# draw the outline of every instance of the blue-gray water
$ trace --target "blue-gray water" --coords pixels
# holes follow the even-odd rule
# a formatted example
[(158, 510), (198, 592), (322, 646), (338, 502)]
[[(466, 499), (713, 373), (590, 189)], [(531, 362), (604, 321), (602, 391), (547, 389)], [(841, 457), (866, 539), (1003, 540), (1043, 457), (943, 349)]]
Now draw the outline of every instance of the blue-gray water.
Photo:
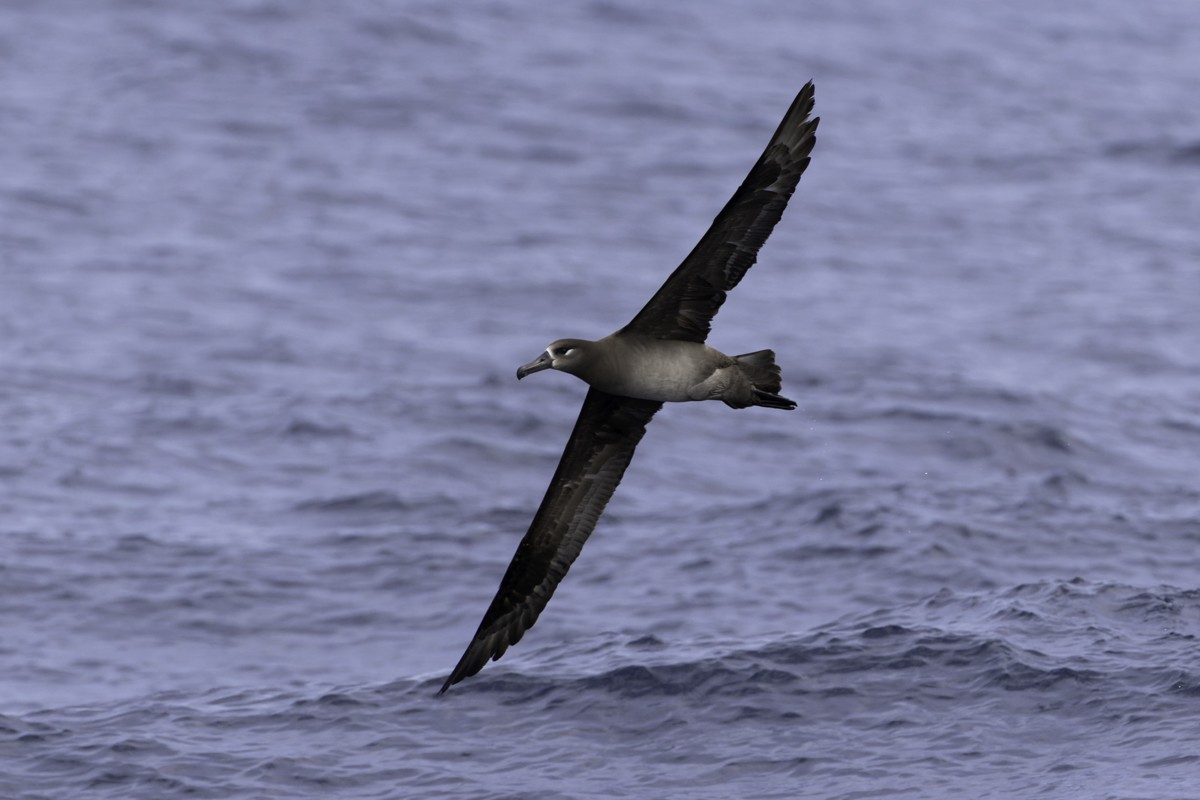
[[(0, 790), (2, 798), (1149, 798), (1200, 798), (1200, 13), (1193, 2), (701, 2), (296, 2), (280, 0), (47, 2), (8, 0), (0, 8)], [(585, 389), (571, 377), (548, 372), (517, 384), (512, 372), (559, 335), (600, 336), (626, 322), (684, 255), (745, 174), (802, 82), (814, 78), (822, 124), (813, 162), (775, 235), (716, 320), (711, 343), (729, 353), (774, 347), (797, 412), (733, 411), (717, 403), (667, 407), (654, 421), (604, 520), (535, 629), (503, 659), (438, 700), (432, 696), (472, 634), (549, 479)]]

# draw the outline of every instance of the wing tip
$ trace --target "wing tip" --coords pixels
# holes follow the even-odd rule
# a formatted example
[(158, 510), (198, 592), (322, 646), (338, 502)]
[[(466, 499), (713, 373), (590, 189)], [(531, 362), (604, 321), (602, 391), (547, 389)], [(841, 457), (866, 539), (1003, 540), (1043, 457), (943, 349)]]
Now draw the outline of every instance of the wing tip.
[(790, 148), (797, 149), (797, 155), (807, 155), (811, 150), (815, 141), (815, 134), (821, 117), (810, 117), (815, 107), (815, 82), (810, 79), (800, 90), (780, 125), (779, 135), (790, 128), (786, 141)]
[(442, 696), (454, 685), (463, 680), (466, 676), (459, 673), (459, 669), (457, 666), (446, 679), (437, 692), (435, 696)]
[(489, 660), (497, 660), (507, 648), (507, 643), (502, 643), (499, 647), (487, 637), (481, 637), (477, 634), (472, 640), (438, 692), (439, 696), (443, 694), (452, 686), (478, 673)]
[(767, 153), (774, 146), (781, 145), (789, 151), (789, 160), (798, 162), (806, 158), (811, 152), (815, 143), (815, 134), (821, 117), (809, 118), (815, 107), (815, 85), (813, 79), (805, 83), (792, 102), (767, 146)]
[(805, 83), (797, 94), (787, 114), (785, 114), (785, 119), (792, 118), (798, 114), (802, 119), (807, 118), (815, 107), (815, 82), (811, 79)]
[(450, 674), (437, 692), (437, 696), (443, 695), (453, 686), (459, 683), (465, 679), (477, 673), (481, 669), (482, 663), (471, 669), (471, 665), (465, 663), (471, 654), (471, 649), (468, 649), (459, 663)]

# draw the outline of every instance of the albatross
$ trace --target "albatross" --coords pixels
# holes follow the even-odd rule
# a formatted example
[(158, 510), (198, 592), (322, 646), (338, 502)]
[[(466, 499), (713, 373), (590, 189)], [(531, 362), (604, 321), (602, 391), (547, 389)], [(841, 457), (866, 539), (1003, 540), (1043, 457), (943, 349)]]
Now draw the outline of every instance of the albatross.
[(586, 542), (623, 475), (650, 420), (665, 402), (719, 400), (734, 408), (763, 407), (790, 410), (797, 404), (780, 395), (781, 374), (770, 349), (730, 357), (706, 345), (711, 322), (727, 296), (757, 259), (757, 253), (780, 218), (810, 160), (819, 118), (809, 118), (814, 105), (812, 81), (801, 89), (757, 162), (699, 242), (636, 316), (617, 332), (596, 341), (568, 338), (553, 341), (537, 358), (516, 370), (518, 380), (542, 370), (556, 370), (572, 374), (590, 384), (582, 409), (545, 495), (468, 647), (438, 693), (476, 673), (490, 660), (498, 660), (533, 625)]

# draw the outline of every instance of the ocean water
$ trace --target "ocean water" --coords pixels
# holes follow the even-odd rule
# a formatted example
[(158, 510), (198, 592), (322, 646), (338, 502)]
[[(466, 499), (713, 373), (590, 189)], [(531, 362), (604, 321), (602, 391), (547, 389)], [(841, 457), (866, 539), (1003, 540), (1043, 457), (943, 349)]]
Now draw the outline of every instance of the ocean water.
[[(6, 1), (0, 13), (0, 798), (83, 798), (1200, 798), (1200, 12), (1193, 3), (704, 2), (653, 7), (630, 0), (583, 2)], [(773, 347), (798, 411), (731, 410), (718, 403), (669, 406), (656, 417), (605, 517), (536, 627), (499, 662), (438, 698), (434, 693), (465, 647), (542, 495), (585, 392), (578, 380), (549, 372), (516, 384), (513, 371), (558, 336), (598, 337), (624, 324), (684, 256), (745, 174), (801, 84), (813, 78), (822, 125), (812, 164), (775, 235), (715, 321), (711, 344), (729, 353)]]

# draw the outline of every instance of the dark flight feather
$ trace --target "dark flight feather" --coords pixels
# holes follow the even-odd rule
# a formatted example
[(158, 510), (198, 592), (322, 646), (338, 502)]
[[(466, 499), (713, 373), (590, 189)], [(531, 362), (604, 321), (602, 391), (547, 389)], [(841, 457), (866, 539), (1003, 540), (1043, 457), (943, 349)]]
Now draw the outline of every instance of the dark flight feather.
[(622, 331), (660, 338), (704, 342), (710, 330), (710, 324), (726, 297), (756, 260), (758, 252), (779, 220), (809, 162), (819, 118), (807, 119), (814, 106), (814, 87), (810, 81), (800, 91), (761, 156), (738, 189), (691, 252), (646, 305)]
[(479, 671), (489, 659), (498, 659), (536, 620), (581, 549), (621, 479), (649, 422), (662, 403), (614, 396), (590, 388), (552, 481), (529, 529), (521, 541), (496, 594), (468, 648), (439, 692)]

